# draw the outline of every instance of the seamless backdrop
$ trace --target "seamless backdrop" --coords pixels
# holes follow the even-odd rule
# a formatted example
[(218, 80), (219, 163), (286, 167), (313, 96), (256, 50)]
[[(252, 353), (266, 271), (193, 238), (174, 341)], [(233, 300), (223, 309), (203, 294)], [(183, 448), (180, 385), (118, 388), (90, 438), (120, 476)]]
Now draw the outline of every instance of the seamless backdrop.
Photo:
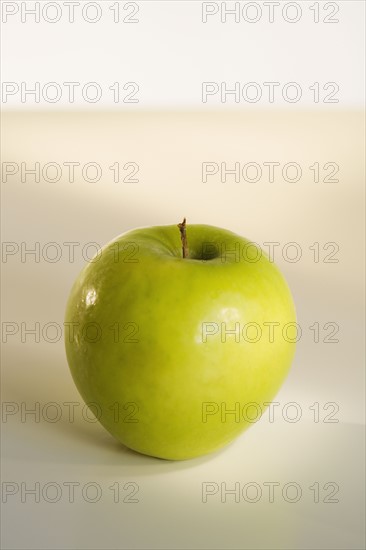
[[(267, 2), (81, 2), (76, 5), (72, 24), (67, 2), (39, 2), (2, 2), (2, 306), (2, 546), (7, 549), (130, 549), (321, 549), (360, 549), (364, 547), (364, 228), (363, 2), (279, 2), (270, 23)], [(125, 230), (140, 226), (179, 223), (184, 215), (189, 223), (207, 223), (227, 228), (251, 239), (270, 252), (285, 275), (294, 297), (301, 333), (293, 367), (271, 410), (225, 450), (207, 457), (175, 463), (138, 455), (118, 445), (84, 408), (68, 370), (63, 343), (63, 315), (70, 287), (80, 270), (101, 246)], [(243, 100), (243, 93), (254, 94), (263, 93), (257, 102)], [(225, 19), (223, 10), (235, 9), (241, 9)], [(99, 101), (89, 100), (101, 90)], [(273, 103), (268, 99), (272, 81)], [(68, 95), (73, 86), (75, 102)], [(301, 98), (291, 102), (300, 89)]]

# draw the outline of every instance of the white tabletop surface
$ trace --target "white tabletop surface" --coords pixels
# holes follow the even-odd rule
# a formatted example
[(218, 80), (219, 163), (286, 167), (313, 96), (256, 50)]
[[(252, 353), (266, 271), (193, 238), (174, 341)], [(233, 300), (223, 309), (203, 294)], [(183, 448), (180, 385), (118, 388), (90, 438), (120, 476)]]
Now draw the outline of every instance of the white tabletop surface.
[[(3, 344), (2, 390), (4, 403), (2, 430), (2, 535), (3, 547), (11, 549), (197, 549), (361, 549), (364, 543), (363, 344), (363, 202), (362, 179), (362, 118), (358, 111), (247, 112), (31, 113), (10, 112), (4, 115), (4, 160), (15, 163), (20, 170), (3, 183), (3, 241), (20, 247), (2, 263), (2, 322), (15, 323), (19, 330)], [(278, 242), (276, 261), (291, 286), (303, 332), (292, 369), (278, 396), (273, 423), (267, 414), (255, 425), (218, 454), (183, 462), (169, 462), (140, 455), (122, 447), (98, 424), (86, 421), (78, 408), (71, 423), (66, 402), (81, 402), (68, 368), (62, 339), (54, 344), (41, 336), (39, 343), (22, 329), (53, 322), (62, 326), (65, 304), (72, 283), (85, 263), (81, 251), (88, 242), (103, 244), (121, 232), (139, 226), (177, 223), (185, 215), (190, 223), (206, 223), (230, 229), (259, 243)], [(302, 167), (302, 179), (294, 184), (279, 177), (271, 183), (266, 175), (256, 183), (213, 177), (202, 183), (202, 162), (233, 163), (296, 162)], [(35, 181), (31, 175), (21, 182), (21, 165), (74, 162), (99, 164), (104, 176), (96, 183), (86, 182), (79, 170), (71, 183), (64, 168), (59, 182)], [(114, 182), (109, 165), (133, 162), (139, 165), (138, 182)], [(339, 167), (338, 182), (314, 182), (314, 172), (308, 168), (316, 163), (335, 162)], [(50, 242), (58, 243), (63, 253), (58, 263), (20, 253), (22, 247), (43, 249)], [(302, 257), (296, 264), (284, 259), (282, 251), (290, 241), (301, 247)], [(324, 324), (333, 322), (340, 327), (334, 343), (323, 342), (331, 329)], [(287, 404), (295, 402), (302, 413), (297, 423), (286, 420), (292, 413)], [(203, 483), (210, 482), (219, 491), (202, 502)], [(324, 261), (333, 248), (323, 249), (328, 242), (336, 245), (335, 264)], [(65, 242), (80, 242), (71, 263)], [(249, 498), (223, 494), (237, 485)], [(316, 344), (311, 326), (317, 322), (320, 327), (320, 342)], [(56, 409), (49, 403), (55, 403), (62, 416), (55, 423), (49, 420)], [(314, 243), (319, 243), (320, 259), (314, 262)], [(25, 411), (37, 407), (41, 410), (39, 419)], [(276, 483), (273, 500), (268, 496), (270, 482)], [(133, 489), (138, 489), (133, 502), (125, 502)], [(39, 503), (28, 490), (39, 488)], [(74, 500), (70, 498), (70, 482), (75, 482)], [(257, 488), (260, 492), (258, 502), (250, 502)], [(100, 499), (91, 503), (98, 490)]]

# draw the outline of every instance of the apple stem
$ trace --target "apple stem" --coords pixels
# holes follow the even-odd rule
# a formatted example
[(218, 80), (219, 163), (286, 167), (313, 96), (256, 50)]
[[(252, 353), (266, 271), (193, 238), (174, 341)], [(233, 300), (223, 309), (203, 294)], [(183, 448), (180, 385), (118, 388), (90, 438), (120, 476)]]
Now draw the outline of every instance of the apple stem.
[(182, 250), (183, 258), (187, 258), (188, 256), (188, 249), (186, 231), (186, 218), (184, 218), (182, 223), (180, 223), (177, 225), (180, 231), (182, 244)]

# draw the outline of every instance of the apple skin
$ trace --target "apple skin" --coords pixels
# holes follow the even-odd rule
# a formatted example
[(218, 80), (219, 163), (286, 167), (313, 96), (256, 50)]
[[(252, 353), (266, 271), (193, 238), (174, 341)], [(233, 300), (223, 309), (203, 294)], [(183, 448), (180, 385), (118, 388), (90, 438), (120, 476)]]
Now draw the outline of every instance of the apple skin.
[[(68, 362), (77, 388), (105, 428), (124, 445), (143, 454), (171, 460), (189, 459), (212, 452), (226, 445), (251, 424), (256, 415), (255, 407), (246, 409), (248, 403), (256, 403), (263, 411), (275, 395), (289, 370), (295, 350), (295, 344), (282, 336), (283, 325), (296, 322), (294, 304), (286, 282), (278, 269), (262, 251), (259, 261), (254, 261), (256, 251), (250, 241), (229, 231), (208, 225), (187, 225), (189, 257), (183, 259), (179, 228), (175, 225), (135, 229), (123, 234), (105, 246), (98, 259), (85, 266), (74, 284), (67, 305), (65, 323), (73, 323), (74, 330), (67, 333), (65, 342)], [(240, 331), (248, 323), (258, 323), (263, 334), (256, 342), (227, 333), (225, 340), (223, 326), (227, 331), (235, 329), (238, 322)], [(268, 322), (279, 324), (270, 343)], [(228, 412), (234, 408), (240, 404), (240, 417)], [(247, 339), (255, 340), (255, 330), (249, 330)], [(240, 258), (231, 253), (236, 247), (240, 249)], [(203, 327), (211, 332), (204, 339)]]

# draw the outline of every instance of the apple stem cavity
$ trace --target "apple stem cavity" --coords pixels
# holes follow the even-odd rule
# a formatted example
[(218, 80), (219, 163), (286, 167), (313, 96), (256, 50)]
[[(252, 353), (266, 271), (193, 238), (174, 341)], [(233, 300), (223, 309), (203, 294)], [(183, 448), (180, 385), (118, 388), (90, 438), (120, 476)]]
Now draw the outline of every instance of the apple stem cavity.
[(183, 258), (187, 258), (188, 256), (188, 249), (186, 231), (186, 218), (184, 218), (182, 223), (180, 223), (177, 225), (180, 231), (182, 244), (182, 252)]

